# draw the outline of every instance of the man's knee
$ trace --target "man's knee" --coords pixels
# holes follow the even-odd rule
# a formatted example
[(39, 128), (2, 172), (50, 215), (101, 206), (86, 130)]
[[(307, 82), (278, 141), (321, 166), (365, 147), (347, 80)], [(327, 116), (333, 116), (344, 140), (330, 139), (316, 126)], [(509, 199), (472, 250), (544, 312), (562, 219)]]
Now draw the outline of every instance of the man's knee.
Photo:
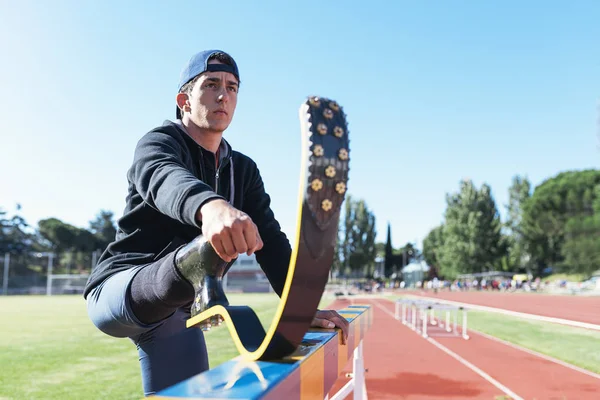
[(101, 331), (107, 335), (119, 338), (129, 337), (130, 335), (125, 325), (121, 321), (123, 316), (115, 315), (109, 304), (106, 304), (106, 299), (96, 293), (92, 292), (88, 297), (87, 302), (87, 309), (88, 315), (93, 324)]
[(93, 324), (101, 331), (107, 335), (119, 338), (132, 337), (139, 335), (154, 327), (154, 324), (150, 325), (143, 324), (138, 320), (130, 309), (128, 296), (130, 282), (136, 271), (132, 270), (116, 273), (90, 292), (87, 298), (87, 307), (88, 315)]

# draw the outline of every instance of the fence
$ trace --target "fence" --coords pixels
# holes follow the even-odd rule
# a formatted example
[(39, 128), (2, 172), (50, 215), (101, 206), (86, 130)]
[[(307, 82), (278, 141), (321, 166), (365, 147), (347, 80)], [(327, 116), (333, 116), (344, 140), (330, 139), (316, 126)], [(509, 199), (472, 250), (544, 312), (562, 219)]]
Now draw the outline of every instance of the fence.
[(0, 293), (5, 295), (50, 294), (78, 293), (82, 292), (93, 265), (99, 256), (99, 252), (83, 253), (75, 253), (67, 252), (60, 254), (45, 252), (15, 254), (5, 253), (0, 259), (0, 267), (3, 271), (0, 275)]
[[(7, 295), (36, 295), (45, 294), (49, 295), (82, 293), (90, 273), (101, 252), (83, 253), (75, 253), (67, 252), (60, 254), (45, 252), (14, 254), (7, 253), (0, 256), (0, 294)], [(227, 292), (271, 292), (272, 288), (254, 255), (250, 256), (241, 254), (224, 279), (224, 287)]]

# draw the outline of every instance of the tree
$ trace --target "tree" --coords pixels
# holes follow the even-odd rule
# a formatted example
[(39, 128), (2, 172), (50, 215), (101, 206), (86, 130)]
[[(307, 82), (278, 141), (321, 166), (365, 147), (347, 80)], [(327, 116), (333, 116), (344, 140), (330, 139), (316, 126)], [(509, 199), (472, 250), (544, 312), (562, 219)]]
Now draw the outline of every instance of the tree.
[(6, 211), (0, 208), (0, 253), (4, 253), (9, 251), (10, 242), (8, 236), (8, 231), (10, 226), (9, 222), (6, 218)]
[(346, 199), (345, 209), (341, 232), (341, 240), (339, 240), (339, 253), (340, 263), (343, 267), (343, 272), (351, 271), (357, 274), (363, 272), (372, 273), (372, 269), (375, 259), (375, 216), (368, 208), (364, 200), (355, 200), (349, 196)]
[(387, 243), (380, 242), (376, 242), (375, 245), (375, 253), (376, 257), (378, 257), (385, 258), (386, 244)]
[(443, 234), (444, 227), (442, 223), (440, 225), (432, 229), (428, 234), (423, 241), (423, 257), (425, 261), (430, 267), (433, 270), (437, 272), (435, 275), (439, 274), (441, 261), (441, 254), (443, 250), (444, 239)]
[(447, 195), (447, 208), (445, 214), (444, 243), (442, 249), (440, 263), (440, 273), (444, 276), (451, 278), (460, 273), (479, 272), (495, 269), (499, 264), (502, 256), (506, 250), (501, 239), (501, 223), (489, 185), (484, 184), (479, 191), (471, 181), (462, 181), (459, 193)]
[(351, 239), (352, 241), (351, 233), (353, 229), (353, 221), (355, 217), (352, 204), (353, 200), (351, 196), (347, 195), (344, 205), (344, 212), (343, 217), (340, 221), (340, 226), (338, 234), (338, 239), (336, 249), (337, 262), (338, 266), (338, 271), (343, 274), (347, 272), (349, 268), (349, 255), (351, 251)]
[(351, 270), (355, 272), (360, 272), (366, 268), (368, 274), (372, 274), (372, 269), (375, 259), (375, 238), (376, 234), (375, 227), (375, 216), (368, 208), (364, 200), (361, 199), (354, 204), (354, 209), (355, 219), (351, 237), (352, 245), (352, 251), (349, 257), (349, 265)]
[(403, 267), (420, 258), (420, 254), (419, 250), (415, 247), (413, 243), (407, 242), (404, 246), (400, 248), (398, 256), (400, 259), (400, 263)]
[(38, 221), (40, 235), (50, 243), (54, 251), (61, 253), (67, 251), (93, 252), (96, 248), (96, 238), (90, 231), (80, 228), (74, 226), (55, 218), (49, 218)]
[(528, 179), (519, 176), (515, 176), (509, 189), (509, 202), (506, 207), (508, 215), (506, 226), (508, 229), (508, 233), (504, 238), (508, 251), (508, 257), (507, 261), (508, 265), (516, 267), (518, 269), (523, 269), (528, 267), (530, 257), (529, 256), (526, 249), (526, 243), (524, 238), (522, 224), (523, 208), (525, 204), (531, 196), (531, 185)]
[[(570, 263), (577, 259), (574, 252), (582, 246), (590, 250), (590, 245), (576, 244), (585, 238), (576, 232), (583, 230), (588, 231), (594, 223), (586, 219), (595, 215), (594, 202), (598, 194), (595, 190), (596, 186), (600, 184), (600, 170), (584, 170), (563, 172), (543, 182), (536, 187), (531, 197), (524, 205), (521, 224), (525, 244), (535, 266), (537, 275), (543, 275), (547, 267), (559, 268), (568, 273), (574, 267)], [(568, 229), (571, 242), (567, 250), (563, 249), (567, 236)], [(565, 251), (570, 254), (567, 262)]]
[(24, 254), (31, 250), (33, 244), (32, 235), (26, 231), (30, 227), (25, 220), (20, 215), (16, 215), (11, 218), (7, 237), (12, 246), (8, 250), (14, 254)]
[(0, 257), (7, 253), (11, 256), (10, 260), (9, 277), (22, 276), (38, 273), (41, 267), (38, 265), (39, 259), (35, 258), (32, 252), (43, 251), (43, 246), (38, 242), (38, 238), (24, 218), (18, 214), (22, 207), (17, 203), (15, 214), (8, 218), (6, 211), (0, 209)]
[(70, 224), (67, 224), (56, 218), (50, 218), (46, 219), (43, 219), (38, 222), (38, 228), (40, 235), (52, 245), (52, 248), (55, 252), (60, 253), (73, 249), (75, 240), (78, 233), (78, 229)]
[(580, 273), (589, 276), (594, 272), (600, 269), (600, 184), (595, 189), (595, 199), (593, 202), (593, 208), (594, 212), (592, 216), (584, 215), (575, 216), (568, 219), (565, 226), (565, 241), (560, 253), (564, 258), (563, 267), (574, 273)]
[(101, 210), (93, 221), (90, 222), (90, 231), (96, 239), (96, 250), (104, 251), (109, 244), (114, 241), (117, 232), (113, 219), (113, 212), (109, 211)]
[[(13, 255), (21, 255), (30, 251), (34, 245), (34, 238), (32, 234), (28, 232), (29, 226), (23, 217), (15, 213), (10, 219), (6, 217), (6, 211), (0, 209), (0, 253), (10, 253)], [(19, 204), (16, 206), (18, 212), (21, 208)]]
[(395, 258), (393, 253), (393, 249), (391, 239), (391, 228), (388, 222), (387, 231), (387, 238), (385, 248), (384, 271), (385, 276), (389, 278), (392, 274), (395, 266)]
[(55, 218), (39, 220), (38, 225), (38, 230), (40, 235), (50, 243), (52, 251), (56, 252), (59, 263), (57, 270), (62, 266), (68, 274), (73, 267), (81, 272), (91, 266), (91, 253), (97, 249), (97, 239), (90, 231), (80, 228), (74, 226)]

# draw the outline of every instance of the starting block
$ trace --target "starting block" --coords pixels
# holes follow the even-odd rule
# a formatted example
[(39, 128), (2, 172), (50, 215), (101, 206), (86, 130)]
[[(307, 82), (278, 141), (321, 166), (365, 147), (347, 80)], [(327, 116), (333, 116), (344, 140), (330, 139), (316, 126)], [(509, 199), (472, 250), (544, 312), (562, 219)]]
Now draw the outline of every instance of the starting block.
[[(373, 314), (370, 306), (353, 305), (336, 311), (349, 321), (349, 335), (346, 344), (341, 344), (341, 330), (312, 328), (304, 335), (304, 339), (296, 351), (280, 360), (270, 361), (249, 361), (240, 356), (161, 391), (152, 397), (158, 400), (191, 398), (196, 399), (294, 399), (301, 400), (310, 399), (343, 400), (352, 392), (354, 399), (367, 400), (365, 380), (365, 371), (362, 348), (363, 339), (373, 322)], [(333, 396), (328, 397), (329, 392), (349, 361), (353, 360), (353, 372), (346, 375), (352, 379)]]
[[(467, 308), (460, 306), (443, 303), (424, 299), (406, 298), (402, 298), (395, 301), (395, 318), (425, 338), (429, 337), (432, 333), (445, 336), (460, 336), (466, 340), (470, 339), (467, 332)], [(462, 311), (462, 332), (458, 332), (457, 325), (458, 313)], [(438, 318), (437, 312), (445, 314), (445, 320)], [(452, 324), (451, 321), (451, 313), (452, 315)]]

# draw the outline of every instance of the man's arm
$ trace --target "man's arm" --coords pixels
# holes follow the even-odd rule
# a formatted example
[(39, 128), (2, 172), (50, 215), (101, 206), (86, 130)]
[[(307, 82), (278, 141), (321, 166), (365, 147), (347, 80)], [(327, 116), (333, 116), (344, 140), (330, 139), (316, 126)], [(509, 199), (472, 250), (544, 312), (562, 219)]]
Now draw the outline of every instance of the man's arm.
[(264, 186), (258, 167), (254, 164), (251, 172), (250, 183), (247, 191), (243, 209), (251, 218), (256, 225), (263, 242), (263, 248), (255, 253), (257, 260), (268, 279), (275, 292), (281, 297), (287, 275), (291, 253), (291, 248), (290, 243), (287, 237), (283, 232), (270, 207), (271, 202), (270, 196), (266, 193)]
[(223, 199), (223, 197), (216, 194), (210, 186), (197, 178), (185, 165), (183, 161), (184, 148), (171, 136), (160, 132), (150, 132), (140, 139), (135, 150), (133, 164), (128, 173), (129, 178), (145, 202), (162, 213), (185, 224), (201, 227), (196, 215), (200, 207), (208, 201), (214, 199)]

